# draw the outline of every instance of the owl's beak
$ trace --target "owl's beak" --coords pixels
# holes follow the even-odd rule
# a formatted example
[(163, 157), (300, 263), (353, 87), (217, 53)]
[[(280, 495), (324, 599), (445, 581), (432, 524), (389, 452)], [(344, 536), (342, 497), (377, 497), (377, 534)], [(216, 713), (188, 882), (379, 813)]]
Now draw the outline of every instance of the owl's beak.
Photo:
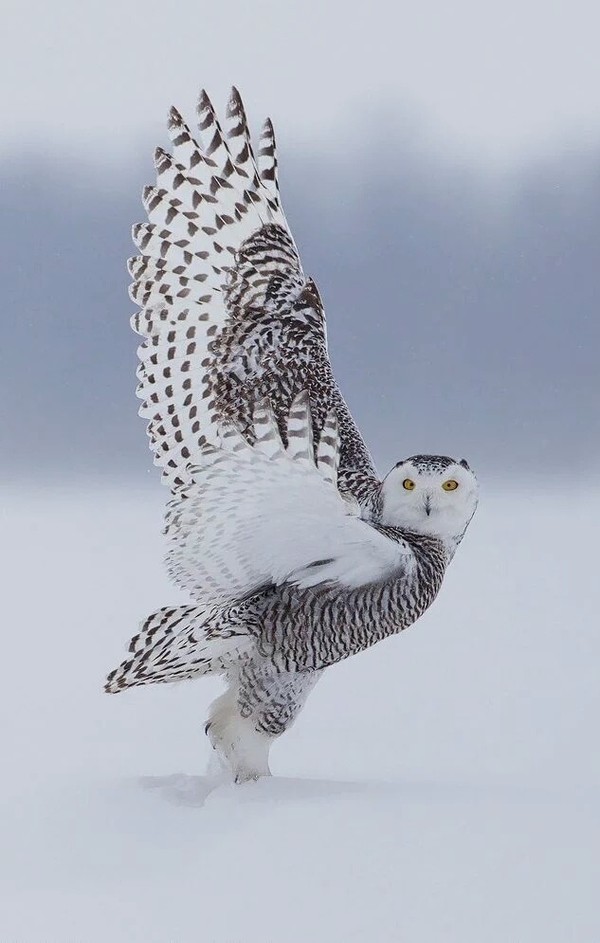
[(431, 500), (429, 496), (427, 496), (424, 501), (424, 509), (427, 516), (429, 516), (431, 512), (431, 505), (430, 500)]

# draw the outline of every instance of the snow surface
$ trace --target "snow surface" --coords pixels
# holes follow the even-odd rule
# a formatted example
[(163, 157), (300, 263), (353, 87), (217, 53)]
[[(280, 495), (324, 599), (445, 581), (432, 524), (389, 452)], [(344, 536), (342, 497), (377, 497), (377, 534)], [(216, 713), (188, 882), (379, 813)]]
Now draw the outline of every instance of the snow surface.
[(216, 678), (111, 696), (102, 694), (103, 675), (119, 661), (140, 619), (151, 609), (179, 598), (163, 575), (160, 521), (163, 494), (104, 487), (6, 494), (0, 523), (3, 540), (2, 769), (0, 784), (0, 943), (290, 943), (348, 941), (427, 943), (596, 943), (600, 938), (599, 880), (600, 820), (598, 735), (600, 640), (597, 623), (600, 599), (597, 545), (600, 495), (568, 485), (551, 493), (483, 494), (481, 507), (435, 606), (416, 627), (330, 670), (314, 691), (296, 727), (273, 748), (274, 779), (241, 787), (222, 787), (207, 795), (202, 773), (210, 753), (201, 728), (208, 704), (221, 688)]

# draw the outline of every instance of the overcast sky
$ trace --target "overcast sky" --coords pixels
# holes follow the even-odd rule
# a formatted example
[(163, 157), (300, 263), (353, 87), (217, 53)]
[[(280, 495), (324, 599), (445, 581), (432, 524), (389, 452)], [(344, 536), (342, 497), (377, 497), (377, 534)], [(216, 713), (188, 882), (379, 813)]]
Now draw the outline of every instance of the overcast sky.
[(590, 148), (600, 137), (599, 56), (600, 8), (594, 0), (423, 0), (404, 2), (347, 3), (343, 0), (171, 0), (54, 0), (3, 0), (0, 51), (2, 102), (0, 147), (8, 148), (32, 141), (52, 142), (55, 148), (111, 149), (122, 159), (132, 140), (149, 128), (158, 132), (168, 106), (174, 101), (190, 107), (199, 86), (204, 84), (222, 102), (232, 82), (242, 89), (251, 115), (259, 118), (269, 111), (281, 130), (306, 140), (348, 128), (354, 119), (354, 134), (360, 137), (362, 117), (371, 109), (382, 109), (387, 120), (401, 125), (449, 150), (502, 163), (554, 149)]
[(600, 462), (599, 316), (600, 170), (600, 72), (597, 42), (599, 21), (590, 4), (460, 3), (373, 4), (368, 13), (339, 4), (70, 3), (5, 5), (1, 60), (4, 114), (0, 127), (0, 241), (4, 308), (0, 379), (0, 419), (6, 448), (0, 477), (140, 472), (150, 463), (133, 393), (136, 339), (130, 331), (125, 261), (132, 252), (130, 224), (141, 220), (140, 189), (151, 180), (151, 148), (166, 141), (164, 114), (172, 101), (188, 113), (201, 82), (222, 102), (232, 81), (240, 85), (252, 118), (271, 112), (277, 123), (284, 202), (308, 272), (316, 278), (326, 303), (333, 363), (345, 393), (382, 469), (407, 454), (426, 451), (466, 456), (483, 473), (512, 481), (517, 474), (594, 474)]

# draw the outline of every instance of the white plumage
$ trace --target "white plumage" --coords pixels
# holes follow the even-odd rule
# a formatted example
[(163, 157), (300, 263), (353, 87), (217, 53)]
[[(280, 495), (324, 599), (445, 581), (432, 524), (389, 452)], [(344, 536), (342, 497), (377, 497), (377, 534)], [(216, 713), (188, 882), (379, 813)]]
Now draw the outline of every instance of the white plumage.
[(233, 89), (222, 128), (204, 91), (198, 104), (198, 137), (173, 108), (168, 121), (173, 153), (156, 150), (157, 184), (143, 191), (149, 223), (134, 227), (134, 239), (142, 254), (130, 261), (131, 297), (140, 307), (131, 324), (144, 339), (139, 349), (138, 390), (154, 456), (172, 493), (166, 517), (169, 574), (192, 596), (193, 604), (162, 609), (150, 616), (130, 644), (129, 657), (109, 675), (106, 688), (111, 694), (135, 685), (188, 679), (210, 672), (224, 673), (229, 689), (212, 707), (207, 731), (221, 760), (237, 781), (267, 774), (270, 743), (291, 725), (323, 669), (412, 624), (435, 599), (445, 571), (477, 506), (477, 482), (467, 463), (442, 456), (415, 456), (397, 464), (382, 482), (335, 381), (328, 356), (323, 306), (315, 283), (305, 275), (280, 202), (273, 128), (267, 120), (255, 158), (241, 98)]
[(204, 446), (199, 465), (189, 469), (191, 483), (178, 489), (168, 508), (166, 533), (171, 545), (168, 553), (169, 569), (174, 579), (197, 598), (223, 603), (243, 598), (265, 586), (287, 583), (303, 588), (329, 584), (348, 589), (390, 577), (397, 571), (411, 567), (413, 558), (406, 548), (361, 520), (358, 502), (341, 497), (331, 473), (338, 449), (331, 450), (325, 440), (337, 441), (336, 421), (334, 415), (326, 421), (321, 434), (322, 447), (314, 450), (307, 398), (303, 393), (293, 403), (288, 429), (288, 448), (284, 448), (271, 407), (264, 402), (255, 409), (256, 440), (253, 447), (231, 427), (222, 437), (221, 448)]

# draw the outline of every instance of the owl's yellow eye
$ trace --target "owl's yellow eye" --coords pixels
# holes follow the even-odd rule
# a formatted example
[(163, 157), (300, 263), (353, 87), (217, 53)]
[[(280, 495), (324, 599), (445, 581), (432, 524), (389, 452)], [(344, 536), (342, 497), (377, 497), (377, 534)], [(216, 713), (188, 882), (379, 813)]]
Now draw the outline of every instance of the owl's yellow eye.
[(409, 478), (405, 478), (403, 482), (403, 486), (405, 490), (410, 490), (408, 491), (414, 490), (415, 486), (415, 482)]
[(458, 487), (458, 483), (455, 479), (450, 479), (442, 483), (442, 488), (446, 491), (455, 491)]

